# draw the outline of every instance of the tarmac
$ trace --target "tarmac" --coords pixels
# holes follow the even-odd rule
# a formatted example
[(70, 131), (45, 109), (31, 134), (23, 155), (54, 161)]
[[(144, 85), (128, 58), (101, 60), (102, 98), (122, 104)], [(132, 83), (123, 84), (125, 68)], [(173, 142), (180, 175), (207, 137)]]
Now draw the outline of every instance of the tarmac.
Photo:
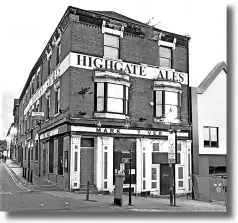
[[(128, 205), (129, 200), (129, 196), (127, 194), (123, 194), (122, 199), (122, 206), (117, 208), (123, 209), (127, 211), (150, 212), (221, 212), (226, 213), (226, 206), (222, 204), (212, 203), (189, 199), (185, 197), (176, 197), (176, 206), (169, 206), (170, 200), (166, 197), (152, 197), (150, 196), (146, 197), (136, 196), (132, 196), (132, 205)], [(86, 194), (79, 194), (72, 192), (67, 192), (62, 188), (48, 181), (46, 181), (34, 174), (33, 183), (31, 183), (24, 178), (23, 177), (23, 168), (19, 166), (16, 162), (9, 159), (6, 159), (6, 164), (9, 169), (13, 174), (17, 180), (17, 183), (30, 192), (36, 192), (58, 197), (61, 198), (67, 198), (79, 200), (86, 202), (90, 201), (97, 204), (99, 206), (114, 206), (114, 195), (92, 194), (89, 195), (89, 201), (86, 201)]]

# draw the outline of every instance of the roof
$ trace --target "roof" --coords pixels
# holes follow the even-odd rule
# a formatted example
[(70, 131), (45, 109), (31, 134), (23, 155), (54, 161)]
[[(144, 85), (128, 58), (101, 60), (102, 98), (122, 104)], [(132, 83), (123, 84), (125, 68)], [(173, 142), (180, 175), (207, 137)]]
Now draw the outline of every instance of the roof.
[(116, 19), (129, 22), (134, 23), (139, 25), (143, 25), (146, 26), (146, 24), (130, 18), (123, 15), (115, 12), (113, 11), (100, 11), (88, 10), (88, 11), (99, 14), (110, 17)]
[(221, 62), (219, 62), (211, 71), (207, 76), (201, 83), (198, 87), (198, 89), (197, 93), (199, 94), (203, 94), (206, 90), (216, 78), (223, 69), (227, 75), (227, 66), (225, 62), (223, 61)]

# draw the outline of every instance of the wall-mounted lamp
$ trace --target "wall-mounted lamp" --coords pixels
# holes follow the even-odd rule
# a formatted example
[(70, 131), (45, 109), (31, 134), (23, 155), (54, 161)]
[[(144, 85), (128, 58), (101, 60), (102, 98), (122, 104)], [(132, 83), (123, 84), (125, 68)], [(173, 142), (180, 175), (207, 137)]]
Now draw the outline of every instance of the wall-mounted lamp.
[(139, 120), (141, 122), (143, 122), (147, 120), (148, 119), (144, 117), (140, 117)]
[(79, 111), (78, 114), (82, 116), (86, 115), (87, 113), (84, 111)]
[(152, 108), (154, 106), (154, 102), (151, 102), (149, 103)]
[(101, 127), (101, 123), (100, 118), (96, 124), (98, 127)]

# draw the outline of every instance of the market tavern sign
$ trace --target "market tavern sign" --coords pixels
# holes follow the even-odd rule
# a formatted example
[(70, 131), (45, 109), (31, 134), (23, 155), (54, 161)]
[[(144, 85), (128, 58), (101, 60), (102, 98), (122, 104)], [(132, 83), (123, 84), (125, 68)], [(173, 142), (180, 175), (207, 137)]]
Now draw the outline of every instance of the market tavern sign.
[[(156, 136), (168, 136), (169, 134), (169, 132), (163, 131), (142, 130), (125, 129), (111, 128), (90, 127), (80, 126), (71, 126), (71, 131), (88, 132), (98, 133), (111, 134), (125, 134), (130, 135), (128, 134), (135, 135), (139, 135)], [(183, 137), (188, 137), (188, 133), (186, 132), (180, 132), (179, 131), (178, 136)]]

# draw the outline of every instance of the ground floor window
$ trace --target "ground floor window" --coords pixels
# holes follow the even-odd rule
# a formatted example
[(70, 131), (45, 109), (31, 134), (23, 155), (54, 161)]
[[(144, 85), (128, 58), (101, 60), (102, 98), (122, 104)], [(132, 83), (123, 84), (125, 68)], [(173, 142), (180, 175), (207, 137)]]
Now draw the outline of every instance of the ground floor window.
[(63, 137), (62, 137), (58, 139), (58, 175), (63, 175)]
[(226, 166), (209, 166), (209, 174), (215, 174), (226, 173)]
[[(120, 164), (123, 163), (122, 159), (124, 158), (128, 158), (132, 157), (131, 164), (131, 170), (132, 168), (131, 176), (131, 180), (132, 184), (135, 184), (136, 182), (136, 139), (120, 138), (114, 138), (113, 143), (113, 174), (113, 183), (115, 183), (115, 175), (120, 169)], [(130, 163), (125, 163), (124, 166), (125, 177), (124, 184), (129, 184), (130, 182)], [(132, 150), (132, 154), (130, 154), (130, 150)]]
[(49, 142), (49, 173), (53, 173), (54, 161), (54, 139), (51, 139)]

